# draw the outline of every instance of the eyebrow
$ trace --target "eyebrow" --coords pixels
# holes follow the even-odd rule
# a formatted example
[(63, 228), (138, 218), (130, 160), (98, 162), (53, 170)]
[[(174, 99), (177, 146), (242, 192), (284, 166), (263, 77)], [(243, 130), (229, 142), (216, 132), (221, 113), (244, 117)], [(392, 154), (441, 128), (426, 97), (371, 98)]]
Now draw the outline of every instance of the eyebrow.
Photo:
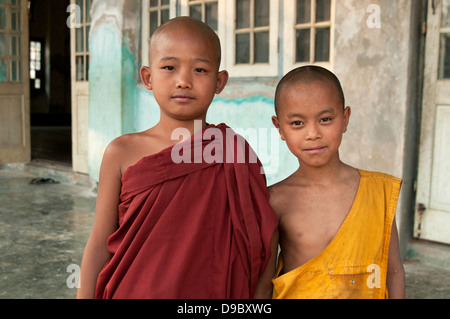
[[(316, 114), (316, 116), (320, 116), (327, 113), (331, 113), (334, 114), (334, 110), (333, 108), (329, 108), (321, 111)], [(290, 119), (295, 117), (304, 118), (306, 116), (300, 113), (290, 113), (286, 116)]]
[[(173, 57), (169, 56), (167, 57), (163, 57), (159, 60), (160, 62), (175, 61), (179, 61), (180, 59), (176, 57)], [(207, 63), (208, 64), (212, 64), (212, 62), (207, 59), (201, 58), (194, 58), (193, 60), (197, 62)]]

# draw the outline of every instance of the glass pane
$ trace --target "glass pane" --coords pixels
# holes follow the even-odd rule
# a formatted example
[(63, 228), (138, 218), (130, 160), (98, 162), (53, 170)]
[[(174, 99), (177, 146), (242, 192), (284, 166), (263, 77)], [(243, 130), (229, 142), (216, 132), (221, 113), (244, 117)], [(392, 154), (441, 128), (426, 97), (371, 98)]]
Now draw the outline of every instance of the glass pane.
[(450, 27), (450, 0), (443, 0), (442, 5), (441, 25), (443, 27)]
[(17, 61), (13, 60), (12, 62), (11, 60), (11, 81), (16, 82), (18, 81), (18, 68)]
[(83, 23), (84, 23), (84, 1), (82, 0), (76, 0), (76, 5), (78, 5), (80, 9), (79, 11), (80, 17), (80, 22)]
[(80, 28), (76, 28), (76, 52), (83, 52), (84, 50), (84, 28), (82, 27)]
[(86, 51), (89, 52), (89, 39), (90, 29), (90, 25), (88, 26), (86, 26)]
[(0, 30), (6, 30), (6, 8), (2, 7), (0, 7)]
[(236, 64), (246, 64), (250, 63), (250, 34), (246, 33), (247, 34), (237, 34), (236, 37)]
[(190, 6), (190, 17), (201, 21), (202, 19), (202, 13), (201, 4), (197, 4), (199, 5), (194, 5)]
[(158, 26), (158, 12), (156, 11), (152, 11), (154, 12), (150, 12), (150, 37), (157, 28)]
[(161, 24), (165, 23), (165, 22), (169, 21), (170, 17), (170, 13), (169, 9), (166, 9), (161, 11)]
[(11, 10), (10, 16), (11, 18), (11, 30), (14, 31), (20, 31), (20, 12), (16, 10)]
[(6, 0), (0, 0), (0, 4), (6, 4)]
[(331, 9), (331, 1), (329, 0), (316, 0), (316, 22), (319, 22), (330, 21)]
[(86, 0), (86, 22), (89, 23), (91, 22), (91, 15), (90, 13), (92, 5), (93, 0)]
[(250, 27), (250, 0), (237, 0), (236, 3), (236, 29), (239, 29), (246, 28)]
[(11, 36), (11, 55), (14, 56), (20, 56), (21, 54), (21, 49), (20, 36)]
[(206, 21), (205, 21), (214, 31), (218, 31), (218, 6), (217, 2), (213, 3), (207, 3), (205, 9), (206, 17)]
[(439, 67), (438, 78), (441, 79), (450, 79), (450, 33), (446, 33), (448, 34), (441, 34), (440, 41)]
[(0, 57), (3, 56), (7, 56), (7, 47), (6, 38), (6, 34), (0, 34)]
[(170, 0), (162, 0), (162, 3), (160, 4), (165, 5), (169, 5), (170, 4)]
[(329, 61), (330, 41), (330, 29), (328, 28), (318, 28), (317, 30), (316, 28), (315, 50), (315, 61), (318, 62), (324, 62)]
[(76, 56), (76, 81), (84, 81), (84, 57), (82, 56)]
[(14, 63), (16, 73), (11, 81), (18, 82), (22, 81), (22, 74), (21, 61), (19, 60), (15, 60), (17, 61), (13, 61), (13, 65)]
[(268, 0), (255, 0), (255, 27), (268, 26), (270, 25), (270, 1)]
[(269, 61), (269, 33), (268, 31), (266, 32), (261, 32), (255, 33), (255, 63), (268, 63)]
[(309, 62), (310, 60), (310, 30), (308, 29), (300, 29), (296, 31), (296, 62)]
[(150, 0), (150, 7), (158, 7), (158, 0)]
[(86, 78), (85, 76), (85, 81), (89, 81), (89, 73), (90, 59), (90, 55), (86, 55), (88, 56), (85, 56), (86, 66), (85, 72)]
[(297, 13), (296, 23), (299, 24), (306, 23), (310, 22), (311, 18), (311, 0), (297, 0), (297, 10), (296, 15)]
[(17, 56), (18, 54), (18, 48), (17, 37), (15, 36), (11, 36), (11, 55), (13, 56)]
[(4, 59), (0, 57), (0, 82), (7, 82), (7, 65)]

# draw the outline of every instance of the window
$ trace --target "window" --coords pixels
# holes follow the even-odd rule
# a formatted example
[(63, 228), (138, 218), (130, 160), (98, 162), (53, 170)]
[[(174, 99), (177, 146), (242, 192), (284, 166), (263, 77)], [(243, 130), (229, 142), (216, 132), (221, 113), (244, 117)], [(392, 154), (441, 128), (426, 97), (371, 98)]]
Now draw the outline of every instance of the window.
[(450, 79), (450, 0), (444, 0), (442, 4), (442, 10), (440, 26), (440, 45), (439, 56), (438, 79), (441, 80), (446, 79)]
[(226, 21), (233, 21), (233, 23), (226, 23), (226, 33), (225, 42), (227, 46), (225, 53), (227, 63), (226, 67), (232, 77), (261, 77), (278, 76), (278, 15), (279, 1), (273, 0), (235, 0), (231, 1), (226, 1)]
[(43, 56), (42, 52), (44, 47), (42, 40), (38, 40), (34, 39), (34, 40), (30, 41), (30, 87), (32, 91), (39, 90), (43, 89), (44, 82), (43, 77), (44, 72), (43, 71)]
[(189, 16), (202, 21), (209, 25), (216, 33), (218, 33), (219, 27), (219, 19), (218, 15), (219, 11), (219, 0), (181, 0), (181, 16)]
[(285, 32), (284, 43), (285, 50), (284, 65), (284, 73), (286, 73), (294, 67), (306, 64), (316, 64), (330, 68), (332, 64), (332, 52), (331, 52), (333, 40), (332, 23), (334, 8), (334, 0), (296, 0), (291, 2), (291, 5), (285, 7), (285, 21), (284, 28)]
[(93, 0), (76, 0), (75, 3), (78, 7), (80, 11), (80, 22), (77, 26), (75, 32), (75, 54), (76, 76), (76, 82), (88, 81), (88, 70), (90, 61), (89, 46), (89, 36), (91, 21), (90, 11), (92, 4)]
[(0, 82), (22, 82), (22, 54), (21, 43), (22, 39), (21, 34), (21, 21), (20, 0), (0, 0)]
[[(222, 44), (222, 68), (228, 70), (230, 77), (275, 77), (297, 66), (304, 64), (318, 64), (330, 68), (332, 64), (332, 52), (333, 34), (332, 29), (335, 0), (294, 0), (284, 1), (283, 29), (284, 34), (279, 35), (279, 16), (280, 0), (143, 0), (142, 31), (143, 38), (142, 53), (143, 64), (148, 65), (148, 47), (150, 36), (158, 26), (168, 20), (177, 16), (190, 16), (205, 22), (218, 34)], [(279, 43), (284, 44), (280, 55)], [(278, 68), (282, 63), (283, 69)]]
[(142, 3), (142, 19), (143, 23), (142, 32), (142, 57), (143, 65), (148, 65), (148, 55), (149, 41), (154, 31), (162, 24), (167, 21), (176, 16), (176, 0), (143, 0)]

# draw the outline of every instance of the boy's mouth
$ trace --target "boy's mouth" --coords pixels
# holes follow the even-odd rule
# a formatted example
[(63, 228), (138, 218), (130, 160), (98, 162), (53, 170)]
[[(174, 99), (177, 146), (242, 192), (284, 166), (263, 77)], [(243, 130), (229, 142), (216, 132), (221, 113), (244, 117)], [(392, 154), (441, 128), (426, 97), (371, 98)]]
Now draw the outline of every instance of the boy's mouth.
[(323, 151), (326, 147), (314, 147), (312, 148), (304, 149), (304, 153), (305, 152), (309, 154), (317, 154)]
[(195, 99), (191, 95), (185, 94), (176, 94), (172, 96), (173, 97), (171, 98), (180, 103), (186, 103), (191, 101)]

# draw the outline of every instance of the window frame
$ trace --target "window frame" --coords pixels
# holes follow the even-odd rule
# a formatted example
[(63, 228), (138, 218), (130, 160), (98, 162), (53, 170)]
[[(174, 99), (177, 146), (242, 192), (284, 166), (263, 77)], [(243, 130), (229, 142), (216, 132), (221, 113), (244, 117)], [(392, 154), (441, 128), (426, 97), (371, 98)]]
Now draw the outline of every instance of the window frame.
[[(227, 70), (232, 78), (266, 78), (282, 76), (294, 68), (310, 64), (318, 65), (332, 70), (334, 62), (335, 10), (337, 0), (331, 0), (330, 15), (330, 21), (315, 23), (315, 12), (316, 0), (311, 0), (314, 8), (310, 29), (320, 26), (328, 26), (330, 30), (330, 57), (328, 62), (315, 62), (311, 60), (307, 62), (295, 62), (296, 50), (296, 1), (284, 1), (281, 7), (281, 1), (275, 0), (270, 0), (269, 57), (269, 63), (236, 64), (236, 23), (236, 0), (218, 0), (218, 28), (217, 33), (222, 44), (222, 58), (221, 69)], [(149, 21), (149, 8), (150, 0), (142, 0), (142, 34), (141, 57), (143, 65), (148, 65), (148, 55), (150, 26)], [(169, 18), (189, 15), (189, 0), (170, 0)], [(315, 37), (311, 37), (310, 59), (314, 59), (315, 53), (313, 48)], [(283, 14), (283, 21), (280, 21), (280, 13)], [(278, 34), (282, 27), (282, 35)]]
[[(296, 54), (296, 33), (297, 29), (296, 18), (296, 9), (297, 1), (284, 2), (284, 21), (283, 26), (284, 30), (283, 37), (284, 44), (283, 59), (283, 74), (287, 73), (292, 69), (306, 65), (317, 65), (332, 70), (334, 65), (334, 38), (335, 14), (336, 0), (330, 0), (330, 20), (325, 22), (315, 22), (316, 4), (316, 0), (311, 0), (311, 20), (309, 23), (309, 27), (312, 35), (310, 39), (310, 60), (307, 62), (295, 62)], [(315, 27), (330, 27), (330, 56), (328, 62), (314, 62), (315, 54)]]
[(233, 21), (233, 23), (225, 23), (225, 39), (226, 47), (225, 54), (226, 68), (232, 78), (249, 77), (274, 77), (278, 76), (278, 64), (279, 44), (278, 40), (279, 24), (279, 0), (270, 0), (269, 34), (269, 63), (235, 64), (236, 56), (236, 23), (236, 0), (227, 0), (224, 9), (226, 16), (222, 23), (226, 21)]
[[(228, 0), (217, 0), (218, 4), (218, 29), (216, 32), (220, 40), (221, 44), (221, 68), (226, 69), (227, 64), (226, 49), (225, 42), (226, 36), (225, 38), (226, 33), (225, 24), (226, 19), (225, 4)], [(180, 0), (180, 12), (179, 16), (189, 16), (189, 0)]]
[[(150, 38), (150, 23), (149, 25), (150, 17), (150, 0), (142, 0), (142, 14), (141, 29), (142, 27), (141, 38), (142, 44), (141, 53), (142, 65), (148, 65), (149, 63), (148, 55)], [(169, 18), (171, 19), (177, 16), (177, 0), (170, 0), (169, 5)]]
[[(14, 4), (7, 0), (5, 3), (0, 5), (4, 9), (5, 17), (4, 24), (5, 22), (5, 29), (0, 29), (0, 34), (4, 35), (6, 40), (5, 44), (6, 54), (0, 57), (6, 65), (6, 78), (0, 82), (1, 83), (23, 83), (23, 70), (26, 66), (23, 65), (23, 55), (29, 53), (23, 52), (23, 42), (22, 27), (23, 27), (21, 19), (23, 19), (22, 8), (19, 1)], [(15, 20), (17, 29), (13, 30), (12, 15), (13, 11), (16, 15), (16, 20)], [(13, 37), (15, 40), (17, 53), (13, 55)]]

